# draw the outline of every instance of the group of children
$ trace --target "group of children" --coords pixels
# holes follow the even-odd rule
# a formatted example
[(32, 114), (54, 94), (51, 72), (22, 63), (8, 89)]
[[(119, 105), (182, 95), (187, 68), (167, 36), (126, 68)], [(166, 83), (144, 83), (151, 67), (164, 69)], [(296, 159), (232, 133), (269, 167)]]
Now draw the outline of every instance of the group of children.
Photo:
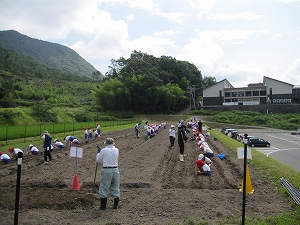
[[(78, 145), (80, 144), (79, 140), (73, 136), (66, 136), (64, 139), (64, 144), (61, 140), (55, 139), (48, 149), (45, 149), (45, 152), (49, 152), (48, 156), (54, 149), (64, 149), (66, 145), (72, 147), (70, 146)], [(23, 150), (19, 148), (14, 148), (10, 147), (7, 151), (13, 155), (10, 156), (2, 152), (0, 152), (0, 162), (1, 164), (5, 164), (9, 163), (13, 159), (17, 159), (20, 151), (22, 158), (24, 158), (25, 154)], [(35, 146), (33, 144), (29, 144), (28, 149), (28, 154), (32, 154), (30, 155), (35, 156), (39, 155), (40, 150)], [(46, 135), (47, 134), (51, 135), (46, 131), (44, 131), (41, 136), (44, 144)], [(52, 158), (51, 155), (50, 158)]]
[(159, 133), (159, 129), (162, 127), (164, 127), (165, 129), (166, 123), (157, 124), (159, 123), (149, 124), (150, 123), (146, 124), (145, 128), (147, 131), (147, 136), (148, 140), (154, 137)]
[[(67, 146), (71, 147), (72, 146), (76, 146), (80, 144), (79, 140), (73, 136), (69, 135), (64, 138), (64, 142), (61, 141), (57, 139), (56, 138), (47, 150), (47, 153), (49, 150), (49, 152), (48, 156), (54, 149), (63, 149)], [(83, 127), (84, 133), (84, 138), (86, 142), (87, 143), (92, 140), (100, 140), (101, 138), (101, 127), (99, 123), (96, 123), (96, 128), (92, 130), (89, 126), (87, 129)], [(11, 157), (7, 154), (0, 152), (0, 163), (2, 164), (6, 164), (10, 162), (12, 158), (17, 159), (18, 157), (18, 153), (21, 152), (22, 154), (22, 159), (24, 156), (24, 152), (22, 149), (18, 148), (9, 148), (8, 150), (11, 154), (12, 152), (12, 157)], [(30, 152), (33, 156), (37, 156), (40, 152), (38, 148), (32, 144), (31, 143), (28, 147), (29, 152), (27, 153), (30, 154)], [(44, 131), (41, 135), (41, 137), (44, 143), (44, 141), (47, 133), (49, 135), (48, 131)], [(50, 157), (51, 159), (51, 154)]]
[[(196, 161), (195, 168), (195, 174), (198, 175), (202, 174), (206, 175), (210, 175), (211, 173), (211, 166), (213, 163), (211, 159), (214, 155), (214, 153), (207, 142), (208, 137), (209, 139), (209, 134), (203, 132), (202, 126), (199, 126), (199, 122), (190, 125), (193, 132), (194, 138), (196, 140), (198, 149), (200, 150), (200, 153)], [(202, 125), (202, 120), (201, 123)]]
[(94, 141), (92, 140), (99, 141), (101, 138), (101, 127), (99, 123), (96, 123), (96, 128), (92, 129), (88, 126), (86, 129), (85, 127), (83, 128), (84, 134), (84, 138), (86, 143), (90, 142), (88, 141)]
[[(202, 174), (206, 175), (210, 175), (211, 173), (211, 166), (213, 163), (211, 159), (214, 155), (214, 153), (207, 142), (208, 137), (209, 139), (210, 133), (205, 130), (203, 130), (203, 125), (202, 121), (198, 121), (194, 118), (191, 119), (191, 120), (187, 122), (187, 127), (190, 129), (186, 131), (188, 132), (192, 131), (193, 135), (189, 138), (190, 142), (195, 140), (197, 144), (197, 148), (199, 149), (199, 154), (195, 164), (195, 174), (198, 175)], [(171, 147), (172, 149), (174, 146), (174, 142), (176, 133), (175, 126), (171, 125), (169, 132)], [(177, 125), (179, 127), (182, 122), (181, 120)]]

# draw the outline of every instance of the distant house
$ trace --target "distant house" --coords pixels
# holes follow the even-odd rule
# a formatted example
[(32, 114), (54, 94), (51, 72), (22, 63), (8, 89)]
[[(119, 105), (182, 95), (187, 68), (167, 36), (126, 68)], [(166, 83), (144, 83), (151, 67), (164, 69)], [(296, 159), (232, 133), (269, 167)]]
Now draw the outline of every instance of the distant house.
[(203, 90), (203, 107), (208, 106), (221, 106), (244, 105), (251, 105), (274, 104), (284, 104), (299, 103), (300, 95), (300, 87), (294, 87), (294, 85), (270, 78), (263, 76), (263, 83), (254, 83), (250, 84), (246, 87), (242, 87), (234, 88), (227, 79), (224, 79), (214, 85)]

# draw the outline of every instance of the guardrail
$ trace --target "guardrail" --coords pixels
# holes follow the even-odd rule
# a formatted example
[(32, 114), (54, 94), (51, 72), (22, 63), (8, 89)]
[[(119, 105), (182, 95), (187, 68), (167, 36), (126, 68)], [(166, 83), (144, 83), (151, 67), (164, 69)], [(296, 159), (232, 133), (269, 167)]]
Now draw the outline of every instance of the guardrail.
[(282, 177), (280, 180), (282, 184), (286, 189), (293, 200), (297, 205), (300, 205), (300, 192), (291, 184), (285, 179)]

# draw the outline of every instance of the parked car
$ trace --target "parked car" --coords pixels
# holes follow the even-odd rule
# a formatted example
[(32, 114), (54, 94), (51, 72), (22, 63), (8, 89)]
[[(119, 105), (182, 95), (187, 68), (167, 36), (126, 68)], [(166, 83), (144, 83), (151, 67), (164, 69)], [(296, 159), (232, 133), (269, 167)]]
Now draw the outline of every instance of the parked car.
[(225, 130), (224, 133), (226, 135), (227, 135), (231, 132), (233, 131), (237, 131), (238, 130), (231, 128), (229, 128)]
[(252, 147), (268, 147), (272, 144), (266, 140), (265, 140), (261, 138), (250, 138), (248, 141), (248, 145)]
[(292, 131), (291, 132), (292, 135), (299, 135), (300, 133), (300, 129), (298, 127), (298, 130)]
[(233, 131), (228, 132), (227, 136), (229, 136), (233, 139), (237, 140), (238, 133), (239, 134), (241, 133), (237, 130), (233, 130)]
[(225, 133), (227, 129), (232, 129), (228, 127), (225, 127), (221, 129), (221, 133), (225, 134)]

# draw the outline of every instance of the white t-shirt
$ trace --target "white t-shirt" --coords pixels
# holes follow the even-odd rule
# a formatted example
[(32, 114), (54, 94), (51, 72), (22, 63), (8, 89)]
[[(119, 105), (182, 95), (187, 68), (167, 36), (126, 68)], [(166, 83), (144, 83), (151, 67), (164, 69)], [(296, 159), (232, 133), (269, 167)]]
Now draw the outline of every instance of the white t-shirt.
[(170, 132), (169, 136), (171, 136), (175, 138), (176, 136), (176, 130), (171, 128), (170, 130), (169, 128), (169, 134)]
[(38, 152), (39, 152), (39, 149), (37, 147), (33, 146), (34, 147), (31, 147), (30, 151), (33, 152), (33, 151)]
[(206, 164), (204, 164), (202, 168), (203, 172), (210, 172), (211, 171), (210, 167)]
[(96, 156), (96, 162), (97, 162), (101, 163), (103, 167), (113, 167), (118, 166), (118, 164), (119, 150), (113, 145), (108, 145), (99, 152)]
[(3, 154), (0, 156), (0, 160), (9, 159), (10, 159), (9, 155), (5, 154)]
[(18, 148), (14, 148), (13, 153), (13, 154), (18, 155), (18, 152), (22, 152), (23, 154), (23, 150), (22, 150)]

